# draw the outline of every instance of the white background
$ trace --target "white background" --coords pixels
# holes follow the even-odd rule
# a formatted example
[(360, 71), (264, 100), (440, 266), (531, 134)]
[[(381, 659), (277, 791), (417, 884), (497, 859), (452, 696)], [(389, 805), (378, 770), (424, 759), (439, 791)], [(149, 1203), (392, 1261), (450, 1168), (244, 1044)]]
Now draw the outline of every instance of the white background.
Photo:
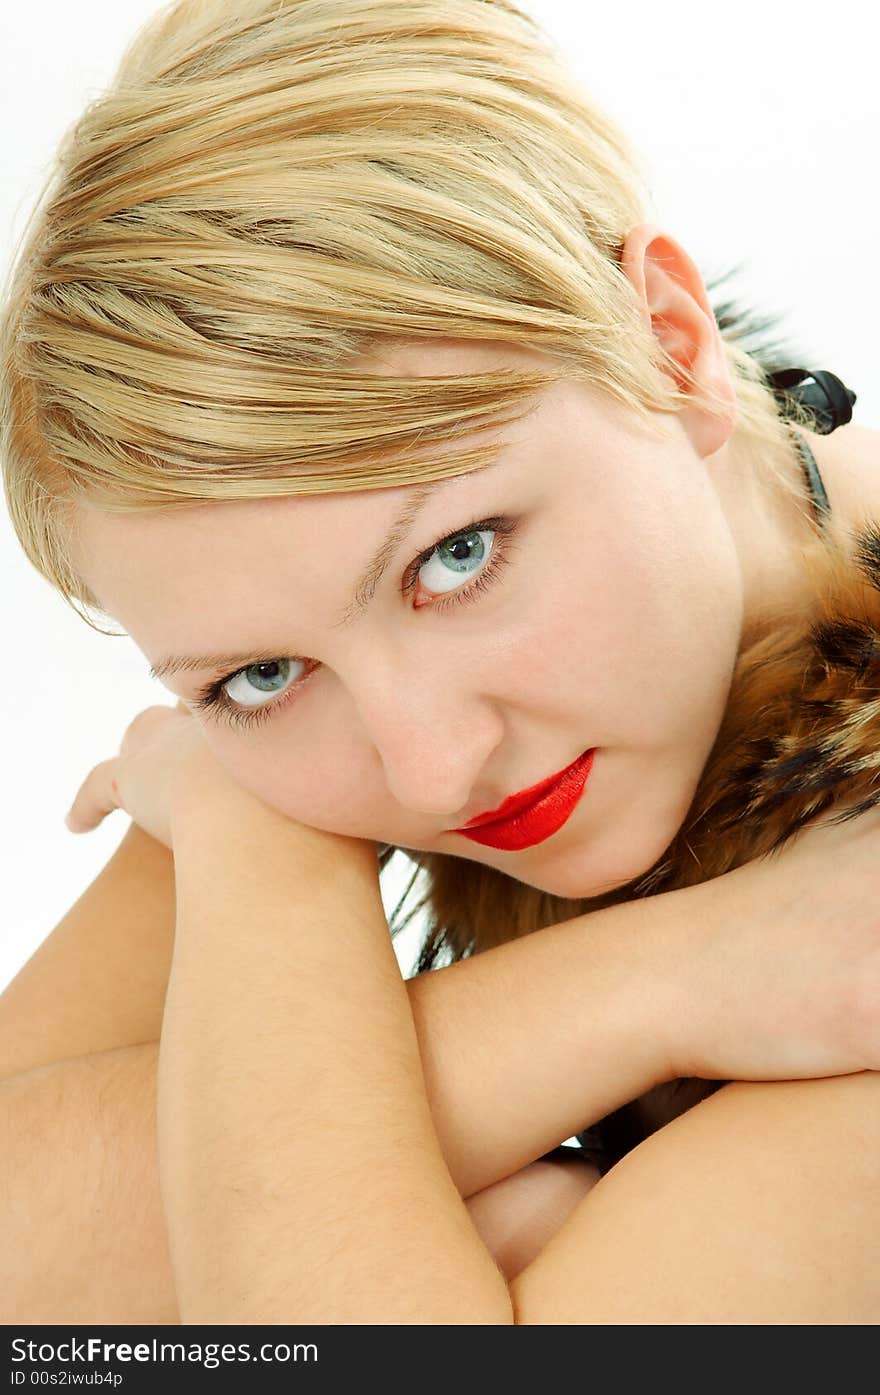
[[(730, 288), (761, 310), (784, 313), (789, 340), (802, 350), (806, 365), (831, 369), (859, 393), (855, 422), (880, 428), (880, 377), (877, 372), (877, 147), (880, 134), (875, 7), (859, 0), (793, 5), (742, 0), (731, 6), (686, 0), (671, 7), (641, 0), (607, 7), (570, 0), (526, 0), (526, 7), (561, 45), (573, 72), (628, 133), (647, 160), (655, 205), (648, 215), (684, 243), (707, 279), (733, 264), (744, 268)], [(97, 635), (77, 618), (24, 559), (5, 512), (0, 507), (0, 589), (2, 613), (0, 860), (0, 990), (7, 983), (104, 865), (129, 825), (119, 810), (92, 833), (73, 836), (62, 823), (77, 788), (93, 765), (115, 754), (124, 728), (139, 709), (173, 699), (146, 674), (147, 663), (130, 640)], [(125, 42), (157, 6), (150, 0), (43, 0), (36, 5), (5, 4), (0, 11), (0, 128), (3, 144), (0, 189), (0, 269), (5, 275), (19, 234), (63, 129), (110, 79)], [(397, 942), (405, 973), (411, 968), (416, 940), (412, 935)]]

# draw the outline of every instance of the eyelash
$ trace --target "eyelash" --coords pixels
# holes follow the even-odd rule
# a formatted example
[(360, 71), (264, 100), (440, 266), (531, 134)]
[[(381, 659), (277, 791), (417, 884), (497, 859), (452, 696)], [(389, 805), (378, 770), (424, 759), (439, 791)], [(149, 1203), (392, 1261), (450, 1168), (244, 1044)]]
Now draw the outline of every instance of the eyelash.
[[(504, 516), (475, 521), (442, 537), (410, 562), (403, 574), (403, 590), (406, 597), (412, 593), (419, 570), (445, 544), (474, 533), (489, 530), (496, 533), (488, 563), (469, 585), (465, 585), (430, 605), (430, 610), (441, 611), (472, 601), (495, 581), (501, 569), (509, 560), (510, 541), (517, 524)], [(230, 701), (224, 691), (225, 685), (252, 665), (247, 665), (218, 678), (197, 693), (191, 705), (196, 710), (210, 712), (213, 717), (236, 729), (255, 729), (282, 709), (310, 675), (306, 675), (276, 701), (251, 708), (240, 708)], [(271, 659), (262, 662), (271, 663), (276, 661)]]

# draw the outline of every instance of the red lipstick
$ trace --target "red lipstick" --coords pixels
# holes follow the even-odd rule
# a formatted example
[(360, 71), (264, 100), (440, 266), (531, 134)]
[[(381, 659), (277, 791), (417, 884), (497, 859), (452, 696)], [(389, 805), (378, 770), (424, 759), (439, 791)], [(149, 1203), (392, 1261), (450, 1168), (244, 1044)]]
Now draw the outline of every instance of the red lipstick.
[(519, 850), (539, 843), (547, 839), (565, 824), (582, 796), (597, 748), (590, 748), (563, 770), (531, 787), (509, 797), (498, 809), (476, 817), (463, 826), (452, 831), (483, 845), (506, 850)]

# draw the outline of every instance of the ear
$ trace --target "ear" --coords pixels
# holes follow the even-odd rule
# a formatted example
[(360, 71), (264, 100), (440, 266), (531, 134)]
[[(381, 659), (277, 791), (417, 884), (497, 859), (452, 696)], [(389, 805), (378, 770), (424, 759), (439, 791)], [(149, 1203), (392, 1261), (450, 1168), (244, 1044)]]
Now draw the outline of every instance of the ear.
[(699, 270), (680, 244), (652, 224), (642, 223), (631, 230), (624, 243), (620, 264), (637, 293), (645, 320), (671, 361), (669, 371), (680, 391), (691, 392), (691, 384), (675, 370), (677, 364), (690, 371), (700, 386), (717, 395), (727, 406), (725, 413), (710, 412), (696, 406), (683, 410), (678, 417), (701, 458), (718, 451), (732, 433), (737, 413), (736, 392), (721, 337)]

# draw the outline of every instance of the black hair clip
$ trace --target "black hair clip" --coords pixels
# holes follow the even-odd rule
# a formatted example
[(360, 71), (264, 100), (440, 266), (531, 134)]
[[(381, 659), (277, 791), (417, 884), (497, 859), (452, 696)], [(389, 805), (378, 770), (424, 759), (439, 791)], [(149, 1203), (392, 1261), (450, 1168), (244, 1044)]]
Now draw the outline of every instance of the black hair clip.
[(839, 377), (826, 370), (810, 370), (802, 368), (789, 368), (770, 373), (769, 378), (774, 385), (774, 396), (785, 416), (788, 398), (797, 398), (815, 413), (818, 434), (830, 434), (839, 426), (846, 424), (852, 419), (852, 408), (857, 400), (857, 395), (843, 383)]

